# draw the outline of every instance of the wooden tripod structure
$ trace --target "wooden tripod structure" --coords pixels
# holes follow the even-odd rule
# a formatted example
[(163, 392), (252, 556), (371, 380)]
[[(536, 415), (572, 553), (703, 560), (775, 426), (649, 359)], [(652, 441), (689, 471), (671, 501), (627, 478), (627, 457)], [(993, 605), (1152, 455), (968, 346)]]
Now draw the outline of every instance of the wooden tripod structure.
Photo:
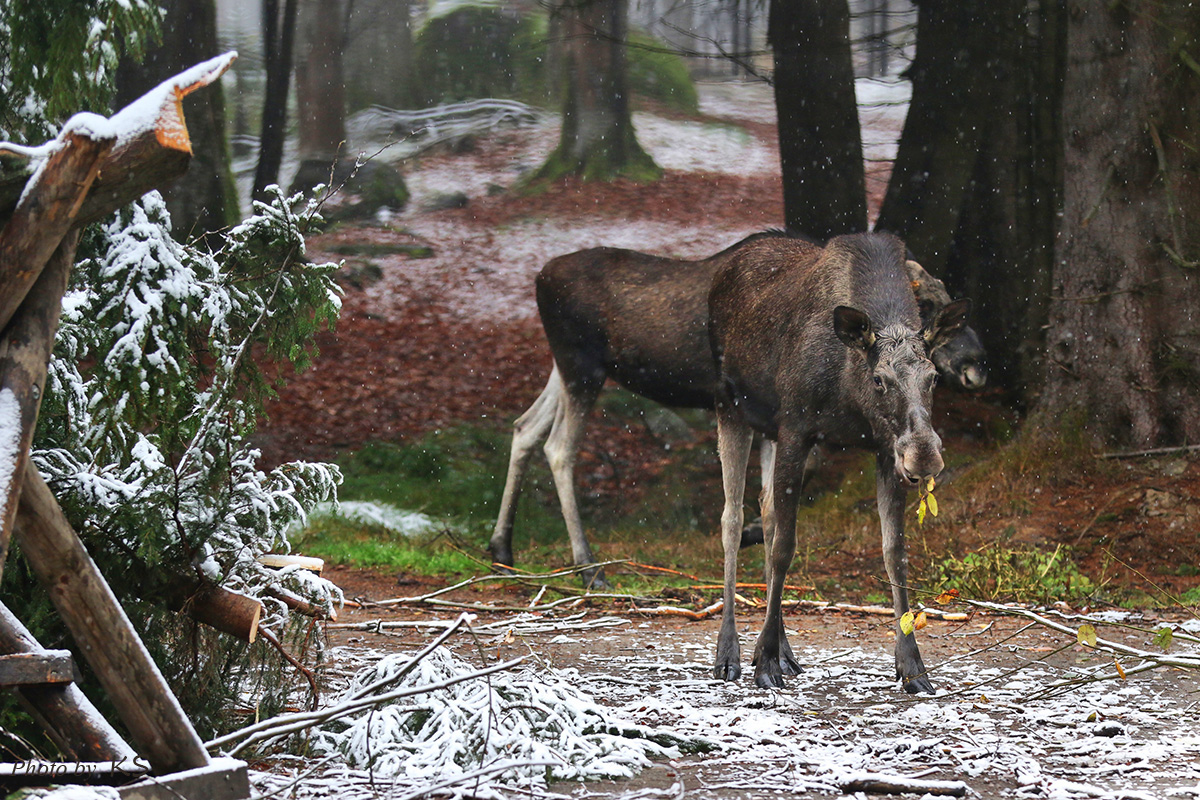
[[(217, 80), (237, 56), (233, 52), (198, 65), (167, 81), (110, 118), (84, 113), (70, 119), (54, 141), (35, 149), (0, 142), (0, 576), (11, 538), (15, 538), (84, 656), (97, 675), (128, 732), (133, 746), (128, 745), (73, 683), (74, 668), (68, 651), (45, 651), (6, 607), (0, 606), (0, 684), (14, 688), (22, 704), (65, 754), (84, 763), (108, 762), (110, 772), (134, 776), (147, 771), (162, 777), (122, 789), (122, 796), (132, 798), (245, 798), (249, 792), (244, 763), (210, 756), (42, 477), (28, 459), (66, 286), (82, 225), (104, 218), (141, 195), (184, 174), (192, 153), (181, 104), (184, 95)], [(58, 784), (92, 771), (44, 769), (46, 776)], [(0, 783), (13, 783), (22, 765), (1, 765)]]

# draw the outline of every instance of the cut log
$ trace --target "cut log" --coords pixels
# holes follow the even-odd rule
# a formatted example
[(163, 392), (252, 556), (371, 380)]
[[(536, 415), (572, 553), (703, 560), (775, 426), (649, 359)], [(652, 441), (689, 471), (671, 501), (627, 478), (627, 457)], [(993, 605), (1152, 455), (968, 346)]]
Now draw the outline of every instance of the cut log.
[(75, 681), (75, 667), (70, 651), (64, 650), (49, 650), (38, 653), (26, 653), (0, 656), (0, 686), (21, 686), (71, 683)]
[[(78, 687), (72, 683), (54, 686), (32, 686), (16, 688), (16, 695), (21, 704), (65, 755), (83, 761), (133, 762), (137, 755), (104, 718)], [(0, 603), (0, 652), (11, 654), (45, 652), (41, 646), (24, 626), (4, 605)]]
[(210, 582), (198, 581), (191, 582), (190, 589), (186, 581), (182, 581), (169, 591), (166, 600), (168, 607), (186, 614), (196, 621), (250, 643), (255, 642), (263, 606), (259, 600), (218, 586)]
[[(75, 119), (96, 129), (110, 131), (117, 136), (117, 143), (101, 165), (100, 174), (78, 210), (76, 222), (82, 225), (102, 219), (152, 189), (161, 187), (185, 173), (191, 154), (191, 148), (181, 104), (183, 96), (218, 79), (238, 56), (231, 52), (202, 63), (161, 84), (107, 120), (95, 115), (80, 115)], [(19, 194), (12, 191), (10, 186), (20, 179), (23, 159), (33, 169), (38, 159), (29, 154), (37, 154), (40, 148), (25, 148), (0, 143), (0, 158), (7, 156), (11, 163), (0, 182), (0, 222), (15, 212), (11, 204)]]
[(324, 567), (324, 559), (293, 554), (265, 554), (256, 559), (260, 564), (272, 568), (280, 569), (288, 567), (297, 567), (320, 575)]
[[(77, 229), (64, 236), (9, 326), (0, 336), (0, 576), (2, 576), (20, 495), (21, 482), (35, 429), (64, 294), (79, 235)], [(5, 430), (4, 425), (19, 422), (19, 430)], [(15, 446), (15, 450), (9, 453), (6, 445)]]
[(98, 677), (137, 747), (158, 774), (208, 766), (210, 760), (201, 742), (113, 594), (63, 514), (51, 492), (36, 469), (27, 464), (15, 533), (28, 563), (42, 583), (83, 655)]

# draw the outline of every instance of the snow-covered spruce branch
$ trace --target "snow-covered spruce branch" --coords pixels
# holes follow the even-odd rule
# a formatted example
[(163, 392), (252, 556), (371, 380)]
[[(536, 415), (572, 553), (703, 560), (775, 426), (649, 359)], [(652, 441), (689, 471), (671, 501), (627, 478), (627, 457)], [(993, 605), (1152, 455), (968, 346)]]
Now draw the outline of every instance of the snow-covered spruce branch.
[[(443, 644), (460, 629), (470, 624), (474, 617), (469, 614), (460, 614), (458, 618), (449, 624), (444, 632), (427, 645), (413, 657), (408, 668), (399, 671), (396, 675), (366, 687), (361, 691), (347, 699), (355, 702), (367, 694), (375, 692), (403, 678), (417, 663)], [(275, 717), (216, 738), (206, 743), (206, 747), (212, 752), (228, 744), (273, 728), (278, 724), (287, 722), (284, 717)], [(297, 715), (288, 715), (293, 719), (322, 712), (307, 712)]]
[(362, 710), (403, 698), (432, 693), (468, 681), (484, 677), (511, 669), (525, 662), (528, 657), (519, 657), (474, 672), (455, 676), (439, 682), (413, 688), (400, 689), (382, 694), (365, 697), (313, 712), (300, 712), (279, 716), (267, 721), (207, 742), (206, 747), (210, 750), (221, 747), (223, 742), (234, 740), (254, 729), (259, 730), (227, 750), (227, 755), (233, 756), (252, 745), (286, 736), (315, 726), (322, 723), (348, 716)]

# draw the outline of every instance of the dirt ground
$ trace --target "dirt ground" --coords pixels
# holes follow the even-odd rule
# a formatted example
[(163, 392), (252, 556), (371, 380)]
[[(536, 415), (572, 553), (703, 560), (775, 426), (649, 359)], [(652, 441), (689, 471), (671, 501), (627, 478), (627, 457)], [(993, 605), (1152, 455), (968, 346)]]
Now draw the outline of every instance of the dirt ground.
[[(1091, 652), (1063, 636), (1014, 617), (977, 612), (962, 622), (933, 621), (917, 635), (938, 693), (914, 697), (902, 693), (892, 671), (890, 618), (835, 611), (788, 611), (784, 624), (805, 671), (781, 691), (755, 689), (748, 672), (736, 684), (713, 680), (711, 667), (719, 619), (695, 620), (637, 614), (627, 602), (531, 615), (480, 612), (475, 624), (487, 633), (453, 638), (450, 648), (475, 667), (526, 655), (535, 672), (555, 670), (623, 719), (680, 736), (704, 739), (718, 745), (713, 752), (665, 758), (632, 779), (580, 783), (558, 782), (539, 789), (500, 790), (500, 796), (635, 798), (664, 797), (826, 797), (843, 793), (843, 784), (865, 773), (964, 784), (970, 797), (1160, 798), (1200, 796), (1200, 674), (1164, 668), (1134, 675), (1134, 660), (1123, 659), (1129, 678), (1117, 678), (1112, 657)], [(332, 673), (350, 673), (391, 652), (413, 653), (441, 628), (390, 628), (386, 625), (451, 621), (458, 611), (407, 606), (394, 609), (347, 608), (330, 631)], [(415, 596), (434, 588), (367, 571), (333, 569), (328, 576), (361, 601)], [(531, 603), (533, 588), (483, 586), (449, 595), (460, 602), (522, 607)], [(337, 778), (346, 798), (403, 795), (403, 784), (348, 771)], [(744, 663), (762, 620), (762, 612), (738, 609)], [(1062, 679), (1094, 672), (1113, 677), (1054, 695), (1046, 690)], [(1112, 625), (1100, 625), (1100, 635), (1144, 647), (1146, 637)], [(1124, 623), (1151, 628), (1171, 616), (1129, 615)]]

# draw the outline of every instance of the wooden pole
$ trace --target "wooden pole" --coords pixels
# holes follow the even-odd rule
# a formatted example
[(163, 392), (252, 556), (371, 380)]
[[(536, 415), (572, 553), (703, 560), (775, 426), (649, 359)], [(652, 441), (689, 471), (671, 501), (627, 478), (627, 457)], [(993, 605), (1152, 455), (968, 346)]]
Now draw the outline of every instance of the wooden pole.
[(75, 230), (64, 236), (9, 326), (0, 337), (0, 417), (5, 416), (5, 409), (19, 417), (19, 430), (0, 431), (0, 438), (16, 446), (14, 452), (7, 452), (4, 443), (0, 440), (0, 577), (2, 573), (19, 502), (22, 480), (45, 386), (48, 365), (61, 310), (61, 306), (79, 235)]
[(0, 284), (5, 290), (0, 296), (0, 330), (4, 330), (36, 281), (43, 267), (68, 231), (74, 226), (83, 201), (99, 171), (102, 158), (117, 140), (112, 136), (94, 138), (87, 134), (65, 130), (56, 141), (58, 148), (33, 175), (0, 236)]
[(131, 736), (134, 744), (156, 772), (162, 774), (208, 766), (210, 760), (201, 742), (106, 582), (66, 519), (45, 482), (35, 468), (27, 464), (15, 533), (26, 559), (42, 583), (82, 653), (96, 673)]
[[(103, 717), (78, 687), (73, 684), (18, 687), (14, 690), (23, 707), (39, 724), (55, 744), (67, 755), (81, 761), (105, 761), (133, 763), (137, 755)], [(43, 653), (44, 649), (6, 606), (0, 603), (0, 652), (7, 654), (30, 653)]]

